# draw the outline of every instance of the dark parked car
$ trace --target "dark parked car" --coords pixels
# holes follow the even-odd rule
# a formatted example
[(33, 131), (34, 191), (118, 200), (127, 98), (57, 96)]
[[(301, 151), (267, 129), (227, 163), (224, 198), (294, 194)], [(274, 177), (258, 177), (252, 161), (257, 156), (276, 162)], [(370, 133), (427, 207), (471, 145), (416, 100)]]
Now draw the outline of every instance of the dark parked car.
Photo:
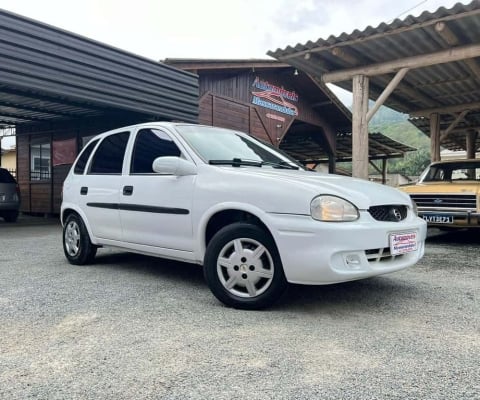
[(19, 187), (14, 177), (10, 173), (9, 171), (3, 168), (0, 168), (0, 217), (4, 218), (5, 222), (14, 222), (18, 219), (20, 204), (20, 192)]

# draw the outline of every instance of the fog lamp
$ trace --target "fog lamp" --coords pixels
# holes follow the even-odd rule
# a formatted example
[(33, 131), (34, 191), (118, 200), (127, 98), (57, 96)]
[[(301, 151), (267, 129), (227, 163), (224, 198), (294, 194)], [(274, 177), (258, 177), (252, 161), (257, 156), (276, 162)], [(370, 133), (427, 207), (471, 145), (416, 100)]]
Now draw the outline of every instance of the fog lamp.
[(345, 256), (345, 261), (348, 267), (349, 267), (352, 269), (360, 269), (361, 267), (361, 261), (360, 257), (356, 254), (349, 254)]

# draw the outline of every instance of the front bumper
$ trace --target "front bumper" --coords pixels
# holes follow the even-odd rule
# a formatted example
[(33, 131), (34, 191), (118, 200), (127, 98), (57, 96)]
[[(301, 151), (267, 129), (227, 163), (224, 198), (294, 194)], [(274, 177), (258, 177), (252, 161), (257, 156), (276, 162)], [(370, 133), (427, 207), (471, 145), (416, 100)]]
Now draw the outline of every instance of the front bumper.
[[(271, 214), (274, 229), (272, 233), (276, 242), (282, 261), (287, 280), (292, 283), (307, 284), (330, 284), (366, 278), (396, 271), (412, 266), (423, 256), (426, 236), (427, 226), (422, 219), (412, 216), (401, 222), (380, 222), (375, 220), (367, 213), (361, 213), (360, 219), (354, 222), (322, 222), (314, 220), (309, 216)], [(390, 235), (400, 233), (413, 233), (417, 234), (417, 246), (416, 250), (400, 255), (390, 255)]]

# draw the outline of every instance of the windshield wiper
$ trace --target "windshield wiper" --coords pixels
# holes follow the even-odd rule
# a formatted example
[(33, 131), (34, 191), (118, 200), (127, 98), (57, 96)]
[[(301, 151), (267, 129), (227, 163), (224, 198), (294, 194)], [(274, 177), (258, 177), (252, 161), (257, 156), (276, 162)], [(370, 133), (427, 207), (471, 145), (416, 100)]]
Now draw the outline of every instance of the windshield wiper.
[(263, 163), (262, 161), (243, 160), (239, 158), (234, 158), (230, 160), (209, 160), (209, 164), (212, 165), (231, 165), (234, 167), (246, 166), (250, 166), (261, 167)]
[(274, 168), (285, 169), (289, 169), (298, 170), (299, 168), (298, 166), (291, 164), (285, 161), (275, 162), (262, 161), (262, 165), (266, 165), (271, 166)]
[(298, 170), (300, 168), (285, 161), (274, 162), (266, 161), (247, 160), (243, 160), (239, 158), (234, 158), (230, 160), (209, 160), (209, 165), (232, 165), (233, 167), (248, 166), (261, 167), (265, 165), (271, 166), (272, 168), (290, 169)]

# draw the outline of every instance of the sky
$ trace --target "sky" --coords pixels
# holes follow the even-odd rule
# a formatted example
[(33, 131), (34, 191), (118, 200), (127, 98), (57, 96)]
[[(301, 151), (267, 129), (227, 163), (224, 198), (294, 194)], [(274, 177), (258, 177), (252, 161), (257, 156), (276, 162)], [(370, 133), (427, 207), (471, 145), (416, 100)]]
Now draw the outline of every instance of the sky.
[[(278, 0), (137, 0), (133, 1), (109, 0), (0, 0), (0, 8), (40, 21), (157, 61), (167, 58), (225, 58), (229, 59), (258, 58), (268, 58), (267, 51), (326, 38), (332, 35), (337, 36), (344, 32), (348, 34), (356, 29), (363, 30), (369, 25), (375, 27), (383, 22), (390, 23), (396, 18), (402, 19), (409, 15), (417, 16), (424, 11), (434, 12), (440, 7), (450, 8), (457, 3), (469, 4), (470, 0)], [(351, 94), (333, 87), (334, 91), (347, 106), (351, 104)]]

